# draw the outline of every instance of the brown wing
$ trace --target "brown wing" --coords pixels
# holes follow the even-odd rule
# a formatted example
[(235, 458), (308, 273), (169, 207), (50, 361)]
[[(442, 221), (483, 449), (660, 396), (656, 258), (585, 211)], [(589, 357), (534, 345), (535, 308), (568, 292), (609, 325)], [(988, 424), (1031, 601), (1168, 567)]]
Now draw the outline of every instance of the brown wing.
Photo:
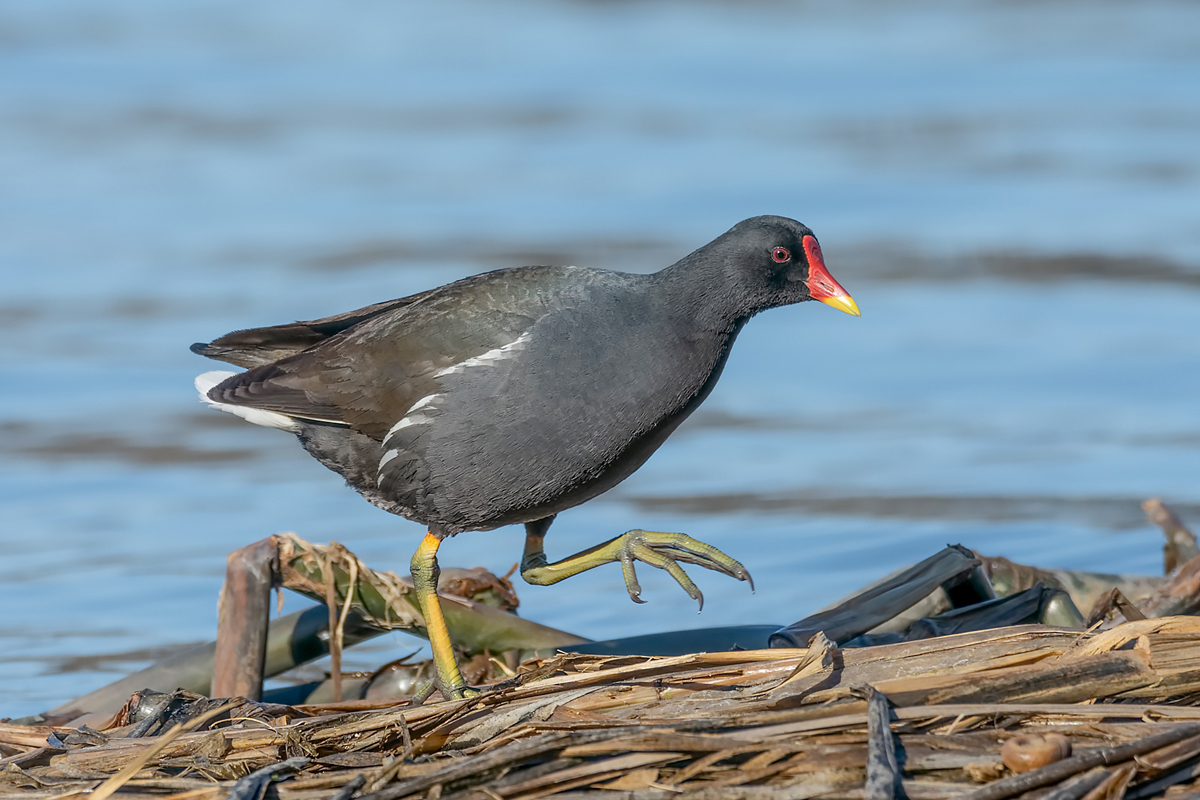
[[(298, 353), (231, 377), (208, 392), (213, 401), (274, 411), (300, 418), (344, 424), (380, 441), (417, 401), (440, 391), (439, 372), (513, 343), (545, 313), (549, 299), (520, 279), (537, 270), (505, 270), (481, 275), (420, 295), (369, 316)], [(479, 283), (486, 283), (487, 304), (477, 302)], [(506, 273), (521, 273), (502, 281), (494, 280)]]
[(367, 320), (418, 301), (436, 291), (432, 290), (397, 299), (383, 302), (327, 318), (231, 332), (208, 343), (193, 343), (191, 350), (200, 355), (248, 368), (269, 364), (304, 351)]

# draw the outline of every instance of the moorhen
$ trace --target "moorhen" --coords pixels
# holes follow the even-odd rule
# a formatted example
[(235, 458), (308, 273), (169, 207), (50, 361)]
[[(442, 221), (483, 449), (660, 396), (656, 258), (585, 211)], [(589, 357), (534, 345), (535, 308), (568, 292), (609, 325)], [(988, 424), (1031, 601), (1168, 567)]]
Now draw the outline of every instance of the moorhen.
[(763, 216), (744, 221), (668, 268), (648, 276), (559, 265), (491, 271), (424, 292), (320, 320), (233, 332), (191, 350), (247, 369), (242, 373), (209, 372), (195, 382), (205, 402), (254, 423), (295, 433), (306, 450), (376, 506), (426, 525), (428, 531), (410, 564), (436, 665), (435, 685), (447, 699), (463, 698), (465, 689), (437, 597), (437, 551), (444, 537), (518, 523), (527, 527), (521, 574), (530, 583), (547, 585), (607, 562), (620, 562), (631, 599), (640, 603), (634, 561), (667, 570), (695, 600), (702, 595), (677, 562), (691, 563), (747, 581), (750, 575), (740, 563), (717, 549), (682, 534), (635, 530), (553, 564), (547, 562), (542, 541), (556, 514), (607, 491), (635, 471), (713, 390), (741, 326), (761, 310), (814, 299), (857, 316), (857, 305), (827, 271), (813, 231), (790, 218)]

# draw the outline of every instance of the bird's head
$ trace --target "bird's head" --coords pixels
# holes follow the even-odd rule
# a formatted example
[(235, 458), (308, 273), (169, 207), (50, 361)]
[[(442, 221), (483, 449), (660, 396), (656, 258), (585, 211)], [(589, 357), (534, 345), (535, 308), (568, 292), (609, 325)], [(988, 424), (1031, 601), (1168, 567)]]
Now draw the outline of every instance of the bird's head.
[(775, 216), (761, 216), (742, 221), (712, 244), (720, 244), (736, 273), (736, 281), (753, 295), (762, 309), (809, 300), (817, 300), (854, 316), (860, 315), (857, 304), (827, 270), (819, 243), (810, 228), (792, 219)]

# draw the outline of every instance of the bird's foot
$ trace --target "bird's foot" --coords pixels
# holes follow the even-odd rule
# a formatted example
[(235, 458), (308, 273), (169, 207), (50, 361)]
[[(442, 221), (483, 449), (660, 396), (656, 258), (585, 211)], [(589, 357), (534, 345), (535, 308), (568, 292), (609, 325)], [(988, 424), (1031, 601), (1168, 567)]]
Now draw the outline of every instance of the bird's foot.
[(636, 576), (634, 562), (639, 561), (667, 571), (687, 593), (703, 607), (703, 594), (677, 562), (691, 563), (749, 583), (753, 591), (754, 585), (750, 573), (742, 564), (715, 547), (681, 533), (649, 531), (634, 529), (601, 546), (600, 552), (611, 552), (613, 559), (621, 563), (628, 592), (633, 602), (644, 603), (640, 598), (641, 588)]
[(540, 535), (528, 537), (526, 551), (522, 564), (522, 577), (531, 584), (550, 585), (576, 574), (610, 562), (621, 563), (628, 592), (634, 602), (641, 603), (641, 588), (636, 576), (634, 562), (639, 561), (668, 572), (690, 596), (703, 606), (703, 595), (678, 563), (683, 562), (698, 565), (749, 583), (753, 590), (753, 582), (749, 573), (741, 563), (714, 547), (683, 534), (635, 529), (600, 545), (552, 564), (546, 563)]
[(436, 677), (421, 684), (411, 697), (408, 704), (413, 707), (423, 705), (435, 691), (440, 691), (445, 700), (462, 700), (472, 698), (481, 694), (480, 690), (462, 683), (456, 685), (442, 686), (440, 679)]

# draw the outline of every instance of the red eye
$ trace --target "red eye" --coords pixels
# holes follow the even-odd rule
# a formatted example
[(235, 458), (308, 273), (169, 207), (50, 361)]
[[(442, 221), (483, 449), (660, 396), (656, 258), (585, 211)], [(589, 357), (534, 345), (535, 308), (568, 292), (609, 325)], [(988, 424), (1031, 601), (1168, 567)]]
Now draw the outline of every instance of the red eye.
[(786, 248), (780, 247), (776, 247), (773, 252), (772, 256), (774, 261), (778, 263), (784, 263), (790, 259), (790, 253)]

